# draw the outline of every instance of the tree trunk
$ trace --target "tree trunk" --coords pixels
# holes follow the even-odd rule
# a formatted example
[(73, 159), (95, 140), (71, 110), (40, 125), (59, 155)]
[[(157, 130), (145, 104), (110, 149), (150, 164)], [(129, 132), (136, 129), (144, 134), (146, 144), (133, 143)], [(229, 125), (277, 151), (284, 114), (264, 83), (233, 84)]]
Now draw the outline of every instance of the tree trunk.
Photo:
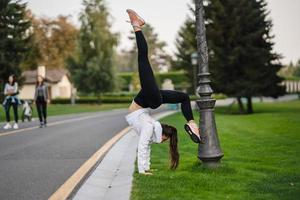
[(248, 96), (247, 99), (247, 113), (249, 114), (253, 113), (252, 100), (251, 96)]
[(242, 102), (240, 95), (238, 98), (237, 96), (237, 101), (239, 106), (239, 110), (240, 114), (244, 114), (245, 112), (244, 106)]

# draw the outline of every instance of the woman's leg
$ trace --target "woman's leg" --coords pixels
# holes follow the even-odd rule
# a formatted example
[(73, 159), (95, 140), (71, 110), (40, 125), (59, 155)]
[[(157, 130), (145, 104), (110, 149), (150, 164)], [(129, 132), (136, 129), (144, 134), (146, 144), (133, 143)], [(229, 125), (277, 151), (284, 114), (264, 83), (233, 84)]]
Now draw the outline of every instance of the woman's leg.
[(195, 143), (203, 143), (204, 141), (202, 137), (200, 136), (200, 132), (197, 124), (194, 120), (189, 96), (185, 93), (177, 91), (169, 90), (163, 90), (159, 91), (161, 92), (163, 103), (181, 103), (181, 109), (183, 114), (185, 118), (188, 123), (185, 124), (185, 129)]
[(5, 110), (6, 116), (6, 120), (9, 124), (10, 120), (10, 110), (11, 104), (12, 103), (8, 102)]
[(47, 103), (45, 102), (44, 101), (42, 106), (43, 114), (44, 122), (46, 125), (47, 121)]
[(42, 117), (41, 104), (41, 102), (40, 101), (36, 101), (36, 106), (37, 110), (40, 123), (42, 123), (43, 122)]
[(189, 95), (188, 95), (185, 93), (177, 91), (169, 90), (160, 90), (160, 92), (162, 96), (162, 102), (165, 103), (181, 103), (181, 110), (184, 116), (187, 121), (188, 122), (194, 119), (191, 106)]
[(135, 98), (136, 99), (138, 104), (140, 100), (148, 103), (150, 107), (158, 107), (162, 102), (160, 91), (156, 83), (153, 71), (152, 70), (148, 57), (148, 46), (143, 34), (142, 31), (137, 31), (135, 32), (138, 51), (138, 67), (139, 75), (141, 86), (141, 90), (137, 97)]
[(18, 123), (18, 103), (14, 103), (12, 104), (13, 108), (14, 114), (15, 123)]

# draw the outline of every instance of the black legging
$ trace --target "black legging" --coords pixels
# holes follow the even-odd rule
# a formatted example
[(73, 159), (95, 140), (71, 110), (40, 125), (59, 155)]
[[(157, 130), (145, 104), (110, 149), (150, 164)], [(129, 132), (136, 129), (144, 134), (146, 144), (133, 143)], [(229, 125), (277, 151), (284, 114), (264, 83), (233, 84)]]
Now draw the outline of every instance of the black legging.
[(44, 99), (44, 97), (37, 97), (36, 103), (36, 107), (37, 109), (38, 115), (40, 122), (48, 123), (47, 122), (47, 103)]
[(155, 79), (148, 57), (148, 46), (143, 34), (142, 31), (135, 32), (138, 50), (138, 68), (140, 81), (141, 85), (141, 89), (137, 96), (134, 99), (135, 102), (142, 107), (145, 108), (149, 107), (153, 109), (158, 108), (161, 104), (168, 103), (181, 103), (181, 109), (183, 114), (187, 121), (194, 120), (193, 115), (191, 107), (190, 100), (189, 96), (185, 93), (177, 91), (169, 90), (159, 90), (157, 85)]
[(13, 103), (12, 103), (10, 99), (10, 102), (7, 103), (7, 106), (5, 112), (6, 110), (6, 118), (7, 122), (10, 122), (10, 109), (11, 105), (13, 107), (14, 115), (14, 119), (17, 124), (18, 122), (18, 104), (17, 102)]

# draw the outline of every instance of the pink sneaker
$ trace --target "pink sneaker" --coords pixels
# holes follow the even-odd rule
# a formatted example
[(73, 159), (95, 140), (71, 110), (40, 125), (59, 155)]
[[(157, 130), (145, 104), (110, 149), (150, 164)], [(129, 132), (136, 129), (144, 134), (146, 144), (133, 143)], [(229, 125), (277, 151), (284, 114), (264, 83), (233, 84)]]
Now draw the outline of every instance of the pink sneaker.
[(201, 137), (199, 131), (199, 129), (196, 123), (186, 123), (184, 127), (186, 131), (190, 136), (190, 137), (192, 140), (193, 141), (196, 143), (204, 143), (204, 141)]
[(139, 16), (136, 12), (130, 9), (127, 9), (126, 11), (128, 14), (130, 19), (130, 23), (134, 26), (138, 27), (142, 27), (145, 23), (145, 20)]

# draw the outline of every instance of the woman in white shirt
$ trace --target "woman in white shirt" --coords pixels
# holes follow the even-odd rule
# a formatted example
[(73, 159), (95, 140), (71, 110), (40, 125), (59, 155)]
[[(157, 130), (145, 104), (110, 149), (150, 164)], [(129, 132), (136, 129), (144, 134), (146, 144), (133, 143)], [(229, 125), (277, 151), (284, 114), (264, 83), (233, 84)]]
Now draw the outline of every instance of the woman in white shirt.
[(138, 147), (138, 167), (139, 173), (150, 174), (150, 143), (161, 143), (167, 140), (170, 140), (170, 146), (169, 144), (171, 161), (170, 166), (171, 169), (176, 169), (179, 162), (179, 155), (177, 147), (177, 131), (175, 127), (161, 123), (153, 119), (149, 114), (148, 108), (154, 109), (158, 108), (161, 104), (168, 103), (181, 103), (181, 110), (187, 122), (184, 126), (185, 129), (191, 138), (195, 143), (204, 142), (200, 136), (199, 129), (194, 120), (191, 107), (189, 96), (185, 93), (177, 91), (167, 90), (160, 90), (157, 85), (155, 79), (148, 57), (148, 48), (147, 43), (141, 30), (141, 28), (146, 22), (132, 10), (128, 9), (127, 12), (128, 14), (135, 33), (138, 50), (138, 69), (141, 86), (141, 90), (132, 102), (129, 108), (130, 113), (126, 117), (127, 122), (134, 127), (140, 136)]
[[(15, 77), (14, 75), (10, 75), (6, 84), (5, 83), (4, 91), (4, 95), (6, 96), (4, 101), (3, 104), (6, 114), (6, 120), (7, 122), (5, 126), (4, 127), (5, 131), (6, 129), (10, 129), (13, 127), (14, 129), (18, 129), (18, 105), (21, 104), (21, 103), (18, 97), (18, 92), (19, 94), (18, 88), (18, 84), (15, 79)], [(10, 108), (13, 107), (14, 115), (15, 122), (13, 126), (11, 126), (10, 121)]]

